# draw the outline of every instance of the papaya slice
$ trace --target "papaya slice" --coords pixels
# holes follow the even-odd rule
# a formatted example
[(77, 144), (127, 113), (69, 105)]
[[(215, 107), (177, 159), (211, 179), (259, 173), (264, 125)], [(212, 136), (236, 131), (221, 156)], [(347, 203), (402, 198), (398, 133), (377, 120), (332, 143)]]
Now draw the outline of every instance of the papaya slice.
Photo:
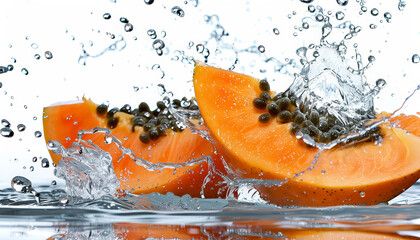
[[(215, 142), (216, 147), (233, 169), (239, 169), (243, 178), (275, 180), (290, 179), (281, 185), (258, 187), (262, 198), (272, 203), (284, 206), (321, 206), (351, 204), (365, 204), (370, 205), (388, 201), (408, 188), (420, 178), (420, 138), (414, 134), (408, 134), (403, 130), (383, 123), (380, 127), (383, 139), (382, 143), (366, 142), (352, 144), (348, 146), (342, 146), (320, 152), (317, 148), (310, 147), (291, 133), (291, 123), (280, 123), (272, 119), (265, 123), (258, 121), (260, 115), (267, 110), (254, 107), (253, 100), (259, 96), (261, 92), (258, 80), (249, 76), (208, 66), (198, 62), (195, 67), (193, 79), (196, 98), (203, 117)], [(420, 127), (417, 123), (419, 118), (413, 118), (399, 117), (401, 126), (410, 127), (410, 132), (417, 133)], [(318, 153), (318, 158), (312, 165)]]
[[(58, 140), (67, 149), (74, 141), (78, 141), (77, 132), (82, 129), (91, 129), (95, 127), (111, 128), (111, 133), (122, 142), (123, 147), (131, 149), (136, 156), (154, 164), (161, 163), (182, 163), (207, 156), (213, 155), (213, 147), (209, 142), (198, 135), (192, 133), (188, 128), (177, 132), (170, 130), (165, 131), (166, 136), (145, 143), (140, 140), (140, 135), (144, 132), (142, 126), (133, 126), (132, 120), (135, 115), (119, 111), (114, 114), (112, 119), (118, 119), (116, 123), (105, 116), (97, 113), (98, 105), (91, 101), (83, 98), (83, 100), (75, 103), (59, 104), (45, 108), (43, 121), (45, 141)], [(208, 164), (204, 162), (175, 170), (166, 168), (161, 170), (151, 171), (142, 166), (137, 165), (128, 155), (122, 155), (121, 151), (116, 144), (106, 144), (104, 140), (105, 133), (87, 134), (83, 136), (84, 141), (90, 139), (95, 144), (111, 154), (115, 173), (120, 182), (120, 188), (135, 194), (145, 194), (153, 192), (165, 193), (171, 192), (179, 196), (186, 194), (196, 197), (200, 197), (201, 186), (208, 173)], [(209, 197), (216, 190), (208, 184), (205, 192)], [(62, 157), (51, 152), (51, 159), (57, 164)]]

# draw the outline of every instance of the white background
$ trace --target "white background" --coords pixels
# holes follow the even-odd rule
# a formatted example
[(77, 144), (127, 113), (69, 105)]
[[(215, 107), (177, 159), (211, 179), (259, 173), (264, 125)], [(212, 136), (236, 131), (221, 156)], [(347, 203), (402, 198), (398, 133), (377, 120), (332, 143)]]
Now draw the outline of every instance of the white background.
[[(109, 101), (109, 105), (121, 107), (125, 103), (136, 105), (143, 100), (151, 103), (160, 97), (157, 84), (162, 83), (178, 97), (192, 96), (192, 64), (171, 60), (177, 56), (176, 50), (184, 51), (186, 55), (201, 60), (205, 58), (195, 50), (196, 44), (208, 42), (207, 46), (210, 52), (209, 64), (227, 69), (232, 65), (235, 55), (232, 47), (241, 50), (252, 46), (265, 45), (265, 53), (239, 53), (239, 62), (234, 70), (260, 78), (267, 78), (280, 92), (290, 84), (297, 69), (289, 68), (290, 74), (275, 73), (273, 61), (267, 63), (263, 60), (273, 56), (283, 63), (288, 59), (297, 59), (295, 51), (298, 47), (320, 42), (320, 24), (308, 19), (311, 28), (300, 31), (302, 20), (305, 16), (314, 17), (307, 10), (308, 5), (296, 0), (234, 1), (214, 0), (200, 1), (196, 8), (192, 1), (174, 0), (155, 0), (155, 4), (147, 5), (141, 0), (118, 0), (114, 2), (103, 0), (82, 1), (70, 0), (55, 1), (51, 0), (26, 1), (18, 0), (2, 0), (0, 8), (0, 65), (14, 64), (15, 70), (0, 75), (0, 119), (8, 119), (16, 135), (12, 138), (0, 137), (0, 188), (9, 187), (11, 179), (16, 175), (23, 175), (32, 180), (35, 185), (50, 182), (55, 179), (52, 167), (42, 170), (40, 162), (32, 163), (33, 156), (48, 157), (43, 137), (35, 139), (34, 132), (42, 129), (42, 108), (56, 102), (79, 99), (83, 96), (89, 97), (98, 103)], [(355, 65), (353, 43), (357, 42), (365, 64), (369, 55), (375, 55), (376, 61), (366, 74), (369, 83), (373, 84), (379, 78), (385, 79), (388, 84), (375, 101), (378, 110), (395, 110), (402, 102), (420, 83), (420, 64), (411, 63), (412, 54), (420, 53), (420, 21), (418, 16), (420, 5), (416, 0), (406, 0), (407, 7), (402, 11), (398, 10), (398, 0), (386, 1), (368, 1), (365, 5), (368, 11), (360, 15), (360, 4), (353, 0), (345, 7), (339, 6), (335, 0), (316, 0), (311, 4), (324, 6), (324, 13), (331, 11), (331, 22), (333, 26), (348, 21), (363, 28), (360, 34), (347, 43), (349, 65)], [(82, 43), (91, 55), (96, 55), (120, 37), (125, 38), (126, 46), (122, 51), (110, 51), (97, 58), (88, 58), (85, 66), (78, 63)], [(220, 25), (230, 34), (218, 42), (210, 37), (218, 24), (216, 20), (206, 23), (204, 16), (218, 14)], [(153, 40), (146, 34), (148, 29), (155, 29), (158, 38), (165, 41), (164, 56), (157, 56), (152, 47)], [(340, 41), (349, 30), (335, 28), (327, 41)], [(133, 32), (125, 32), (119, 17), (126, 17), (134, 27)], [(405, 112), (418, 112), (419, 93)], [(173, 6), (180, 6), (186, 13), (182, 18), (170, 13)], [(346, 18), (341, 21), (335, 20), (335, 11), (344, 11)], [(386, 12), (392, 13), (392, 23), (387, 23), (382, 15)], [(28, 126), (24, 132), (17, 132), (16, 127), (20, 122)], [(369, 13), (374, 6), (379, 9), (379, 15), (375, 17)], [(43, 56), (47, 50), (52, 52), (53, 58), (49, 60)], [(102, 18), (103, 13), (111, 13), (110, 21)], [(26, 76), (19, 71), (26, 67), (30, 73)], [(273, 28), (279, 28), (280, 35), (273, 34)], [(34, 58), (35, 53), (41, 55), (40, 61)], [(376, 29), (369, 29), (370, 24), (378, 25)], [(107, 33), (115, 34), (116, 38), (112, 40)], [(194, 42), (193, 48), (187, 47), (190, 41)], [(156, 64), (160, 64), (160, 69), (151, 68)], [(35, 50), (32, 46), (33, 42), (39, 46)], [(11, 57), (17, 59), (16, 63), (12, 63)], [(29, 166), (34, 166), (35, 170), (31, 172)], [(161, 70), (166, 73), (162, 79)]]

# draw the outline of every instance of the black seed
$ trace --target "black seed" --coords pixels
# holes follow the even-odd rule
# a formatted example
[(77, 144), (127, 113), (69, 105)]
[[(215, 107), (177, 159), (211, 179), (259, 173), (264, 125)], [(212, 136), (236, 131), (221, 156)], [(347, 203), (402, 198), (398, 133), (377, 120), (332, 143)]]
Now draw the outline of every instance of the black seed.
[(309, 135), (310, 133), (308, 129), (307, 128), (303, 128), (300, 130), (302, 134)]
[(294, 124), (300, 124), (304, 122), (305, 121), (305, 117), (304, 114), (303, 114), (299, 111), (294, 118)]
[(332, 128), (336, 123), (336, 118), (332, 115), (328, 114), (327, 121), (330, 128)]
[(169, 119), (165, 118), (161, 118), (163, 119), (158, 119), (159, 121), (157, 122), (161, 125), (165, 126), (169, 126)]
[(303, 127), (305, 128), (314, 124), (310, 121), (308, 120), (304, 120), (306, 121), (303, 121), (302, 126)]
[(307, 113), (310, 109), (309, 103), (306, 102), (306, 103), (303, 102), (299, 104), (300, 111), (303, 113)]
[(152, 113), (153, 116), (152, 117), (154, 116), (155, 117), (159, 116), (159, 114), (161, 111), (162, 110), (158, 108), (152, 111)]
[(337, 139), (340, 135), (338, 131), (333, 129), (330, 129), (328, 132), (329, 136), (330, 134), (330, 139), (333, 140)]
[(327, 114), (328, 113), (326, 108), (324, 107), (320, 107), (319, 109), (318, 107), (318, 111), (320, 115), (321, 116), (326, 116)]
[(291, 131), (293, 134), (297, 134), (295, 133), (297, 132), (302, 129), (301, 128), (299, 125), (293, 125), (291, 129)]
[(126, 113), (131, 114), (131, 106), (129, 104), (125, 104), (120, 110), (122, 112)]
[(275, 103), (271, 103), (267, 105), (268, 114), (269, 112), (270, 114), (270, 115), (274, 116), (278, 115), (280, 111), (280, 107), (276, 104)]
[(301, 113), (299, 109), (298, 108), (294, 108), (296, 109), (292, 109), (294, 110), (290, 113), (292, 113), (292, 118), (294, 119), (298, 113)]
[(134, 108), (136, 109), (132, 110), (132, 114), (135, 116), (139, 116), (139, 112), (140, 113), (138, 109), (139, 108)]
[(149, 124), (153, 124), (154, 126), (158, 125), (158, 119), (157, 118), (153, 118), (149, 120), (148, 123)]
[(320, 120), (318, 126), (319, 130), (324, 131), (322, 132), (327, 132), (329, 129), (328, 123), (324, 120)]
[(277, 94), (272, 98), (272, 101), (276, 101), (282, 98), (283, 97), (283, 93), (281, 92)]
[(292, 118), (290, 111), (286, 110), (281, 111), (278, 115), (278, 118), (280, 122), (284, 123), (289, 122), (293, 119)]
[(198, 110), (199, 108), (197, 105), (193, 104), (191, 104), (188, 109), (191, 110)]
[(316, 127), (319, 123), (319, 115), (318, 111), (317, 111), (314, 109), (313, 109), (310, 114), (309, 117), (309, 119)]
[(263, 113), (265, 114), (261, 114), (258, 119), (259, 121), (259, 122), (263, 123), (267, 123), (270, 119), (270, 115), (267, 113)]
[(166, 135), (166, 131), (168, 129), (163, 125), (158, 125), (156, 128), (156, 129), (158, 132), (159, 136), (164, 136)]
[(152, 118), (153, 116), (153, 114), (149, 112), (143, 111), (144, 112), (140, 112), (139, 115), (140, 116), (146, 118), (148, 120)]
[(154, 126), (155, 128), (155, 125), (150, 123), (147, 123), (143, 125), (143, 129), (145, 133), (146, 132), (153, 128)]
[(141, 116), (137, 116), (133, 118), (132, 119), (131, 121), (133, 125), (138, 126), (142, 126), (147, 123), (147, 119)]
[(324, 143), (326, 143), (330, 141), (331, 139), (330, 134), (328, 132), (324, 132), (320, 134), (319, 138), (319, 142)]
[(263, 91), (270, 91), (270, 86), (267, 80), (260, 80), (259, 85), (260, 90)]
[(262, 98), (256, 98), (253, 100), (253, 104), (256, 108), (261, 109), (265, 109), (267, 104), (266, 103)]
[(341, 134), (344, 134), (346, 132), (345, 128), (339, 125), (335, 125), (330, 129), (335, 130)]
[(279, 106), (281, 110), (286, 110), (290, 107), (291, 103), (289, 98), (285, 97), (284, 97), (279, 100), (275, 102), (279, 105)]
[(147, 103), (143, 102), (140, 103), (138, 109), (139, 107), (139, 112), (150, 112), (150, 109)]
[(159, 138), (159, 134), (157, 129), (150, 129), (149, 131), (148, 129), (148, 134), (151, 140), (157, 140)]
[(263, 92), (258, 96), (261, 98), (266, 101), (266, 102), (271, 101), (271, 97), (269, 93), (267, 92)]
[(179, 128), (177, 122), (177, 120), (173, 119), (175, 120), (170, 120), (169, 124), (172, 130), (176, 132), (181, 131), (183, 130)]
[(175, 108), (179, 108), (181, 105), (181, 101), (178, 99), (173, 99), (172, 102), (173, 107)]
[(146, 144), (150, 142), (150, 139), (148, 134), (147, 133), (144, 133), (140, 134), (140, 138), (139, 136), (140, 141)]
[(117, 108), (112, 108), (112, 109), (108, 111), (107, 116), (107, 118), (112, 118), (117, 111), (118, 113), (119, 109)]
[(112, 129), (116, 127), (118, 123), (119, 119), (117, 118), (111, 117), (110, 119), (109, 117), (107, 124), (108, 128)]
[(163, 101), (159, 101), (156, 103), (157, 107), (157, 108), (161, 109), (159, 110), (164, 110), (166, 107), (165, 103)]
[(107, 113), (108, 109), (108, 106), (104, 104), (100, 104), (96, 109), (96, 111), (99, 116), (103, 116)]
[(317, 138), (319, 134), (319, 132), (318, 128), (317, 128), (313, 125), (308, 126), (307, 129), (309, 130), (309, 134), (312, 138), (313, 137)]

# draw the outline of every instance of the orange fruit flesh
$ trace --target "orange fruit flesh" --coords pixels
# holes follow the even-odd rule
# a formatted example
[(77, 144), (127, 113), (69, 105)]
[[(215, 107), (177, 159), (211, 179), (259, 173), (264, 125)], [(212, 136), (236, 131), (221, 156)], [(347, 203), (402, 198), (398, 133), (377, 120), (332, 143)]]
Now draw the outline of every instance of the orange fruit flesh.
[[(309, 147), (290, 133), (291, 123), (281, 124), (272, 119), (266, 124), (260, 123), (258, 119), (259, 115), (267, 111), (256, 109), (252, 103), (253, 99), (259, 96), (260, 92), (258, 80), (249, 76), (207, 66), (197, 62), (194, 73), (194, 87), (197, 100), (203, 117), (216, 143), (217, 148), (231, 166), (243, 172), (242, 177), (247, 178), (284, 180), (311, 167), (319, 149)], [(420, 175), (420, 138), (414, 134), (407, 134), (404, 130), (396, 128), (390, 128), (388, 124), (381, 124), (381, 130), (383, 137), (383, 142), (377, 146), (371, 142), (367, 142), (325, 150), (321, 152), (313, 170), (308, 171), (279, 187), (259, 187), (262, 197), (272, 203), (282, 205), (317, 206), (351, 204), (375, 204), (387, 201), (399, 194), (416, 182)], [(420, 125), (409, 125), (416, 133)], [(404, 122), (407, 118), (401, 117), (399, 121)]]
[[(142, 166), (137, 165), (127, 154), (121, 160), (122, 153), (115, 143), (106, 144), (104, 140), (105, 134), (98, 134), (87, 134), (83, 136), (84, 141), (90, 139), (103, 150), (111, 154), (115, 173), (120, 181), (120, 188), (137, 194), (145, 194), (153, 192), (165, 193), (171, 192), (179, 196), (188, 194), (194, 197), (199, 197), (203, 181), (208, 173), (208, 166), (206, 162), (188, 167), (176, 169), (166, 169), (151, 171)], [(120, 119), (116, 127), (110, 132), (122, 142), (123, 147), (131, 149), (136, 156), (152, 163), (181, 163), (206, 156), (214, 155), (212, 145), (203, 138), (187, 129), (181, 132), (167, 131), (167, 135), (147, 144), (142, 143), (139, 139), (139, 135), (143, 132), (142, 127), (136, 126), (133, 133), (131, 121), (132, 115), (121, 112), (117, 112), (114, 116)], [(78, 103), (57, 105), (45, 108), (43, 121), (45, 140), (58, 140), (66, 149), (77, 139), (77, 130), (98, 127), (106, 128), (106, 117), (98, 116), (96, 112), (97, 105), (90, 100), (83, 99), (83, 101)], [(206, 196), (214, 196), (215, 188), (209, 184), (205, 191)], [(61, 157), (51, 152), (51, 157), (56, 164), (60, 161)]]

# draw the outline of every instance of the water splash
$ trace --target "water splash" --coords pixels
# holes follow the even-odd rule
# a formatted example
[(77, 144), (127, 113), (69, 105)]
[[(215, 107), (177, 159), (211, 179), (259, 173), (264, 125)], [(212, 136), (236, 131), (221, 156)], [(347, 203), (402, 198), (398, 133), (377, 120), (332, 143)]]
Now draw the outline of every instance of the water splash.
[(113, 43), (103, 50), (102, 52), (95, 54), (88, 53), (83, 44), (82, 45), (82, 54), (79, 56), (78, 63), (85, 66), (86, 64), (86, 60), (89, 58), (96, 58), (101, 56), (108, 52), (113, 51), (122, 51), (126, 46), (126, 42), (124, 38), (120, 35), (118, 40)]

